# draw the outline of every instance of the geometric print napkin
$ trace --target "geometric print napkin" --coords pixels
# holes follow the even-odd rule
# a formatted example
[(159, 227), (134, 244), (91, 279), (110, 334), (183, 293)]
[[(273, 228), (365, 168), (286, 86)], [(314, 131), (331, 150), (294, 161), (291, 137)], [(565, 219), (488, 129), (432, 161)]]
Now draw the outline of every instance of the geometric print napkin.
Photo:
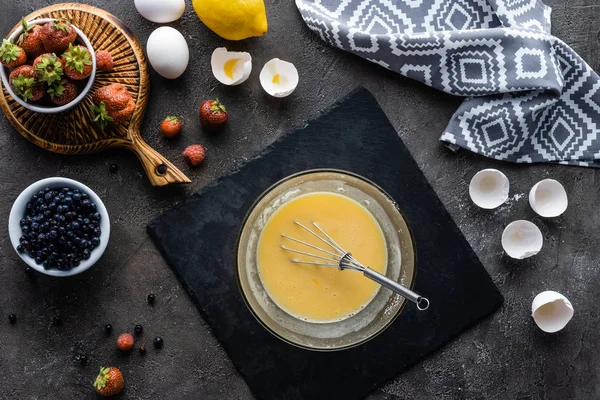
[(600, 78), (566, 43), (550, 34), (550, 8), (537, 0), (296, 0), (296, 4), (306, 24), (327, 43), (360, 56), (393, 71), (450, 94), (466, 97), (441, 136), (441, 140), (454, 148), (463, 148), (491, 158), (521, 163), (554, 162), (570, 165), (600, 167)]

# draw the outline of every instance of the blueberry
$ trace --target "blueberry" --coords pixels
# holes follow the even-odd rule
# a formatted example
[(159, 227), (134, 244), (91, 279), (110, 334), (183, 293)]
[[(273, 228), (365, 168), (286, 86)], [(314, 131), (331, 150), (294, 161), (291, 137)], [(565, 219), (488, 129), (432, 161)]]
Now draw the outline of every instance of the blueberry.
[(52, 200), (53, 196), (54, 195), (50, 192), (45, 193), (41, 192), (41, 195), (39, 191), (38, 194), (41, 198), (43, 196), (45, 200)]
[(41, 206), (40, 204), (39, 210), (45, 213), (47, 210), (48, 212), (48, 205), (44, 204), (42, 204)]
[(88, 199), (89, 197), (90, 196), (86, 193), (82, 193), (81, 196), (82, 199)]
[(64, 205), (69, 206), (73, 205), (73, 198), (69, 196), (68, 196), (64, 198), (63, 203)]
[(41, 257), (36, 257), (35, 260), (36, 264), (41, 265), (43, 264), (43, 261)]
[(96, 236), (94, 236), (91, 240), (92, 245), (95, 247), (97, 247), (100, 243), (100, 238)]
[(95, 228), (93, 231), (94, 236), (95, 236), (99, 237), (101, 234), (101, 229), (99, 228)]
[(153, 305), (155, 302), (156, 298), (154, 294), (150, 294), (147, 296), (147, 300), (150, 305)]
[(44, 204), (44, 200), (43, 198), (39, 198), (36, 200), (36, 204), (39, 206)]
[(85, 248), (87, 249), (84, 249), (83, 254), (84, 259), (89, 259), (91, 254), (89, 249)]
[(39, 224), (37, 222), (33, 222), (35, 223), (32, 223), (31, 228), (35, 231), (39, 229)]
[(136, 335), (139, 335), (143, 333), (143, 326), (141, 325), (137, 325), (134, 327), (134, 331)]
[(24, 245), (18, 245), (16, 249), (17, 249), (18, 253), (22, 254), (25, 250), (23, 246)]
[(30, 231), (30, 227), (28, 226), (24, 226), (20, 229), (22, 229), (22, 233), (29, 233)]
[(104, 327), (105, 333), (107, 333), (107, 334), (111, 333), (112, 329), (112, 325), (110, 324), (106, 324)]
[(114, 174), (115, 173), (117, 172), (119, 168), (117, 164), (111, 164), (109, 168), (109, 171)]
[(74, 230), (80, 229), (81, 226), (79, 222), (75, 221), (73, 223), (72, 221), (71, 228)]
[(53, 318), (53, 324), (57, 326), (58, 326), (62, 325), (63, 321), (61, 316), (57, 314)]
[(15, 314), (10, 314), (8, 317), (10, 323), (12, 324), (16, 323), (17, 318)]
[(92, 214), (91, 218), (95, 221), (100, 221), (101, 217), (101, 214), (97, 212), (93, 214)]
[(43, 268), (46, 270), (48, 270), (52, 268), (52, 264), (49, 262), (47, 261), (43, 263)]
[(73, 239), (75, 236), (74, 232), (71, 230), (70, 230), (66, 232), (66, 237), (69, 239)]
[(74, 193), (72, 197), (74, 202), (79, 202), (82, 198), (82, 197), (78, 190), (74, 191)]
[(160, 337), (156, 337), (153, 342), (155, 348), (162, 348), (164, 343), (162, 338)]

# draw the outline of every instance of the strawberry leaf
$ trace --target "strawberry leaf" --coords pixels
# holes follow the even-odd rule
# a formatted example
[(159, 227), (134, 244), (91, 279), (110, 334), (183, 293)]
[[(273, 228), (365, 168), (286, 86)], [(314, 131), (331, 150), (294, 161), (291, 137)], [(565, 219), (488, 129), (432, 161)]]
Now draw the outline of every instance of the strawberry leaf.
[(103, 131), (109, 123), (113, 121), (113, 118), (109, 116), (107, 112), (105, 103), (100, 101), (99, 105), (91, 104), (89, 107), (94, 115), (94, 121), (98, 122)]

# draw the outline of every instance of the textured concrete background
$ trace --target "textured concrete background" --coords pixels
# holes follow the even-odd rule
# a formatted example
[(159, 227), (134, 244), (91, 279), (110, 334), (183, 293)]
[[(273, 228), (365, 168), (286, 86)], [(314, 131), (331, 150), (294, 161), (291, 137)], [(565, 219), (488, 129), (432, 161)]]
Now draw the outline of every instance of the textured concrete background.
[[(152, 95), (142, 130), (147, 141), (194, 179), (189, 187), (151, 188), (136, 158), (123, 150), (82, 157), (57, 156), (27, 143), (0, 115), (1, 219), (6, 223), (12, 202), (24, 187), (41, 178), (58, 175), (76, 179), (90, 186), (102, 197), (112, 218), (111, 240), (105, 255), (95, 267), (80, 276), (68, 279), (54, 279), (39, 275), (30, 279), (10, 244), (6, 230), (0, 230), (0, 399), (70, 399), (95, 398), (91, 384), (101, 364), (121, 367), (127, 382), (126, 399), (247, 399), (253, 397), (146, 234), (145, 224), (175, 203), (239, 165), (293, 127), (361, 84), (374, 94), (506, 298), (506, 305), (496, 314), (377, 391), (371, 399), (600, 399), (598, 309), (595, 299), (600, 287), (598, 276), (600, 197), (595, 170), (551, 165), (533, 166), (505, 164), (463, 152), (455, 155), (439, 144), (438, 137), (460, 100), (398, 76), (361, 59), (326, 46), (304, 26), (292, 0), (266, 0), (270, 27), (267, 37), (229, 44), (208, 31), (197, 19), (189, 4), (184, 18), (170, 25), (182, 31), (193, 55), (187, 73), (177, 81), (168, 81), (152, 73)], [(302, 81), (295, 95), (285, 100), (272, 100), (261, 90), (256, 73), (242, 87), (230, 88), (218, 85), (211, 75), (209, 63), (212, 50), (219, 45), (252, 52), (257, 70), (273, 56), (292, 61), (298, 67)], [(554, 33), (574, 48), (595, 69), (600, 71), (600, 4), (595, 0), (552, 0)], [(564, 332), (547, 336), (537, 329), (530, 317), (530, 303), (536, 293), (550, 288), (569, 296), (577, 312)], [(510, 202), (494, 211), (482, 211), (468, 201), (467, 184), (477, 170), (490, 167), (502, 169), (512, 181)], [(517, 263), (503, 255), (499, 240), (503, 228), (514, 219), (533, 220), (546, 236), (543, 251), (535, 258)], [(550, 176), (563, 182), (570, 196), (570, 208), (559, 220), (544, 220), (535, 216), (527, 204), (526, 193), (536, 181)], [(231, 110), (231, 120), (226, 130), (213, 136), (202, 132), (197, 121), (197, 106), (206, 97), (219, 97)], [(87, 1), (119, 16), (145, 43), (155, 26), (137, 14), (132, 0)], [(38, 0), (0, 0), (0, 34), (5, 35), (21, 16), (54, 2)], [(149, 345), (148, 355), (119, 355), (114, 346), (116, 333), (132, 330), (136, 323), (146, 327), (142, 341)], [(180, 115), (185, 123), (182, 139), (167, 143), (158, 132), (158, 122), (168, 114)], [(198, 142), (206, 145), (208, 156), (202, 169), (188, 169), (180, 155), (186, 145)], [(73, 353), (84, 349), (90, 359), (85, 367), (72, 362)], [(152, 337), (162, 335), (166, 344), (160, 352), (151, 348)], [(157, 295), (157, 305), (149, 308), (145, 298), (150, 291)], [(103, 324), (111, 323), (116, 331), (109, 338), (103, 334)], [(61, 328), (53, 326), (51, 320), (59, 312), (65, 322)], [(7, 314), (16, 313), (19, 321), (13, 326), (8, 323)], [(119, 164), (118, 173), (109, 173), (110, 164)]]

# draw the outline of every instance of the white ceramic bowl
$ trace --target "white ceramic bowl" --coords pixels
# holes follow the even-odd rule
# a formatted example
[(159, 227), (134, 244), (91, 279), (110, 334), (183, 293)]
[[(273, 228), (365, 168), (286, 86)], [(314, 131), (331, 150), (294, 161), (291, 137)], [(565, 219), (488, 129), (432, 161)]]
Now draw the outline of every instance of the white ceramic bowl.
[(106, 249), (110, 235), (110, 224), (108, 212), (98, 195), (85, 185), (77, 181), (71, 179), (60, 177), (50, 177), (52, 178), (43, 179), (32, 184), (28, 187), (18, 196), (13, 205), (10, 213), (8, 226), (10, 239), (15, 252), (22, 234), (20, 225), (20, 221), (25, 214), (27, 203), (35, 193), (47, 187), (53, 188), (59, 188), (68, 187), (79, 190), (89, 195), (90, 200), (96, 204), (97, 210), (101, 215), (100, 226), (101, 232), (100, 241), (100, 245), (92, 251), (89, 259), (81, 262), (79, 266), (67, 271), (54, 269), (46, 270), (40, 265), (36, 264), (34, 259), (25, 254), (17, 253), (30, 267), (44, 274), (57, 277), (66, 277), (76, 275), (85, 271), (95, 264), (100, 258)]
[[(79, 39), (88, 49), (92, 56), (92, 72), (89, 77), (86, 85), (76, 99), (69, 103), (62, 106), (45, 106), (28, 103), (24, 101), (14, 93), (9, 83), (9, 77), (10, 71), (5, 67), (0, 64), (0, 74), (3, 85), (15, 101), (27, 109), (35, 112), (47, 114), (54, 114), (63, 112), (72, 108), (81, 102), (86, 96), (92, 88), (96, 74), (96, 57), (95, 52), (91, 43), (84, 33), (80, 29), (73, 25)], [(29, 25), (43, 24), (56, 20), (51, 18), (28, 21)], [(22, 32), (24, 28), (20, 27), (8, 38), (16, 41)]]

